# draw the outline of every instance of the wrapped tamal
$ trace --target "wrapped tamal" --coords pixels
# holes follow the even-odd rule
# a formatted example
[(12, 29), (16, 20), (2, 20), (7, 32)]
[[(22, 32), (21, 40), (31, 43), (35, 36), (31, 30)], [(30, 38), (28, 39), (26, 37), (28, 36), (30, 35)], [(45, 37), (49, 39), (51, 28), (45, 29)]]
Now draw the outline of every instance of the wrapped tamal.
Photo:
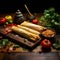
[(40, 32), (46, 29), (45, 27), (38, 25), (25, 21), (22, 23), (21, 24), (21, 25), (27, 27), (31, 28)]

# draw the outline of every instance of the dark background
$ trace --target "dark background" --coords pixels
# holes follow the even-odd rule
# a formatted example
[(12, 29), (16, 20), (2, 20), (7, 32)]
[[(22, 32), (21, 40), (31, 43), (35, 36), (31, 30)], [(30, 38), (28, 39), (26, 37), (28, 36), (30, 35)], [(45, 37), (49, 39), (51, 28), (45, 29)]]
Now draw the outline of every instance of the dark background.
[(17, 9), (20, 9), (22, 13), (23, 13), (27, 12), (24, 6), (25, 3), (28, 7), (30, 11), (34, 13), (35, 12), (43, 12), (43, 10), (49, 8), (49, 7), (53, 7), (57, 10), (56, 11), (60, 13), (60, 0), (0, 0), (0, 13), (9, 13), (16, 12)]

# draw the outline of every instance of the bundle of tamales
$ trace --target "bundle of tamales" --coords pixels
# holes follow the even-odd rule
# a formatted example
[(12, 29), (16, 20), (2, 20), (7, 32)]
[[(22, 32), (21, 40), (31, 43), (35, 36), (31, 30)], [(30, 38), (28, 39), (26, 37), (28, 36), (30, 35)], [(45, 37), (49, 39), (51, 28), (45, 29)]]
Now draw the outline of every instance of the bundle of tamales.
[(40, 39), (41, 39), (39, 35), (41, 34), (39, 33), (43, 30), (47, 28), (31, 23), (26, 21), (25, 20), (22, 24), (15, 26), (12, 27), (12, 30), (20, 35), (24, 37), (32, 40), (32, 41), (36, 41)]
[(35, 41), (41, 38), (40, 37), (38, 34), (35, 34), (23, 29), (24, 28), (20, 28), (16, 26), (13, 26), (12, 29), (13, 31), (24, 37), (32, 40), (33, 41)]
[(25, 21), (20, 25), (27, 27), (35, 30), (39, 32), (40, 32), (46, 29), (45, 27), (38, 25)]

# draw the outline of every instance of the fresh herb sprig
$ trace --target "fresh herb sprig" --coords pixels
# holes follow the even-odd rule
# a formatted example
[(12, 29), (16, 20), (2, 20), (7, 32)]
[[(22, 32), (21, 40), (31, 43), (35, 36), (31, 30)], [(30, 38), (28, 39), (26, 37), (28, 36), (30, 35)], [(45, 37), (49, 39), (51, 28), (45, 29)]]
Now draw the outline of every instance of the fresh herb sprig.
[(46, 10), (44, 10), (43, 16), (41, 16), (40, 20), (41, 22), (45, 22), (45, 26), (47, 27), (54, 28), (56, 26), (60, 26), (60, 15), (57, 13), (56, 13), (54, 8), (50, 8)]
[(57, 40), (57, 42), (53, 44), (53, 47), (60, 50), (60, 40)]
[(8, 45), (10, 42), (8, 39), (1, 39), (0, 42), (0, 48), (4, 48), (3, 47)]

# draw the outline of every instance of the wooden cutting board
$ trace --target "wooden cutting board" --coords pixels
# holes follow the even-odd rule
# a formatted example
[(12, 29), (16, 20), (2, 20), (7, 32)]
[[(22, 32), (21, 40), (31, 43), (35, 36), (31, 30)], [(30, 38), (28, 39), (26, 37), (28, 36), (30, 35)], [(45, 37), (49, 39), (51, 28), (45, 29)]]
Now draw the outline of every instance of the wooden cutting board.
[(32, 42), (28, 40), (26, 42), (25, 39), (27, 38), (24, 38), (18, 35), (11, 32), (12, 33), (5, 34), (4, 32), (4, 28), (0, 27), (0, 34), (4, 35), (5, 36), (10, 39), (10, 40), (19, 44), (23, 46), (27, 46), (28, 48), (32, 49), (37, 46), (41, 39), (36, 41), (37, 42)]

